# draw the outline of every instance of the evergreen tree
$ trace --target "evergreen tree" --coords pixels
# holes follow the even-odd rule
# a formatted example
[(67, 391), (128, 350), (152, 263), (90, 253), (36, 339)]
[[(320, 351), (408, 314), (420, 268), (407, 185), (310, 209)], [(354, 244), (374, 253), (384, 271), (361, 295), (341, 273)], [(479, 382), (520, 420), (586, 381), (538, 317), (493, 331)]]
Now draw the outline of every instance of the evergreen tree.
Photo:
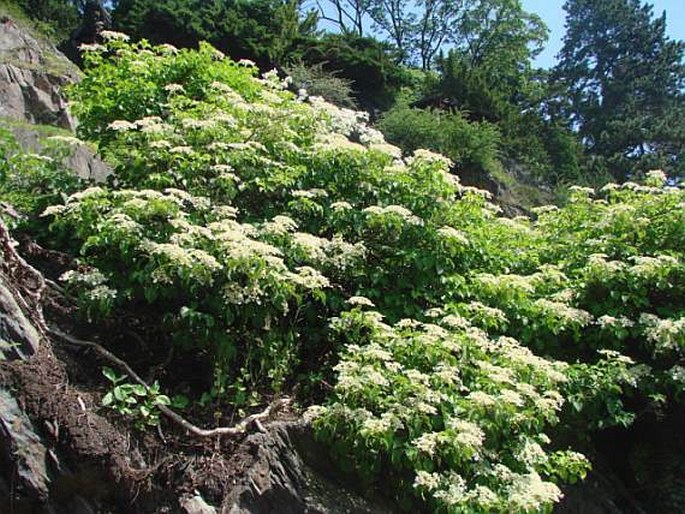
[(31, 19), (36, 20), (43, 23), (43, 29), (56, 40), (64, 40), (68, 38), (70, 34), (79, 24), (81, 14), (85, 6), (85, 0), (17, 0), (16, 2)]
[(113, 11), (113, 19), (116, 29), (127, 33), (136, 39), (145, 38), (154, 43), (170, 43), (180, 47), (195, 47), (201, 41), (207, 41), (236, 59), (245, 58), (256, 60), (262, 69), (282, 64), (284, 59), (300, 39), (314, 32), (317, 19), (312, 12), (300, 16), (300, 3), (296, 0), (118, 0)]
[(672, 175), (683, 175), (685, 170), (685, 128), (681, 122), (685, 117), (684, 93), (685, 73), (683, 62), (685, 47), (682, 41), (672, 41), (665, 35), (666, 23), (665, 13), (654, 19), (651, 5), (643, 5), (640, 0), (567, 0), (564, 7), (567, 13), (567, 31), (559, 62), (553, 73), (553, 79), (560, 91), (564, 91), (561, 110), (580, 133), (588, 154), (618, 179), (624, 179), (652, 168), (662, 168)]

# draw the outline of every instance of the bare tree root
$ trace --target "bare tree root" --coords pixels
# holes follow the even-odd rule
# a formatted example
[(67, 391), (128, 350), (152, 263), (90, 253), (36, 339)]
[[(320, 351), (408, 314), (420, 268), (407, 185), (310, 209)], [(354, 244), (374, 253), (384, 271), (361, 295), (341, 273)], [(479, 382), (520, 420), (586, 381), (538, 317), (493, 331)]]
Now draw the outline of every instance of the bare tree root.
[[(205, 438), (224, 436), (236, 436), (245, 434), (253, 423), (261, 431), (265, 430), (260, 422), (267, 419), (291, 403), (289, 398), (280, 398), (268, 405), (263, 411), (250, 415), (234, 426), (228, 427), (218, 427), (210, 429), (204, 429), (196, 426), (165, 405), (158, 405), (160, 412), (170, 420), (195, 436)], [(97, 343), (76, 338), (52, 327), (48, 327), (48, 332), (53, 335), (72, 345), (92, 349), (103, 358), (127, 374), (136, 382), (149, 390), (149, 386), (126, 362), (119, 358)]]

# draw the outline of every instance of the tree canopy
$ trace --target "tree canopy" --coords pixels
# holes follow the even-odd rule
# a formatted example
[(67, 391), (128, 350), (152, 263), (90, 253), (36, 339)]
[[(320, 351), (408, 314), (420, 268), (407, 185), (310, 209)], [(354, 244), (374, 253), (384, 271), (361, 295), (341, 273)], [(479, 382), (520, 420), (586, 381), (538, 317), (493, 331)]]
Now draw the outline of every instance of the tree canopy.
[(652, 7), (637, 0), (568, 0), (564, 6), (567, 13), (567, 30), (559, 62), (553, 73), (554, 81), (562, 86), (564, 94), (560, 101), (563, 114), (582, 137), (588, 153), (599, 158), (607, 169), (617, 178), (623, 178), (660, 166), (675, 176), (684, 174), (683, 148), (685, 144), (685, 130), (682, 123), (685, 115), (684, 101), (685, 75), (685, 44), (681, 41), (672, 41), (666, 35), (665, 13), (658, 17), (653, 16)]

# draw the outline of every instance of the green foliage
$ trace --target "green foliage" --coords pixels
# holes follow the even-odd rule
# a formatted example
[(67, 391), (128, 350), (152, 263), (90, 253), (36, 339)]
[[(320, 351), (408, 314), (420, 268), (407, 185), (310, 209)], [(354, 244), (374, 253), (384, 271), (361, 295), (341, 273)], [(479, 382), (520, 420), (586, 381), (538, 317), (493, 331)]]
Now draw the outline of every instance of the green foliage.
[(182, 48), (195, 47), (202, 41), (207, 41), (237, 59), (243, 58), (255, 60), (263, 67), (273, 66), (284, 62), (285, 58), (301, 38), (312, 33), (316, 24), (316, 17), (311, 13), (300, 18), (298, 2), (277, 0), (233, 0), (229, 1), (179, 0), (119, 0), (113, 12), (114, 28), (125, 32), (136, 39), (146, 39), (156, 44), (168, 43)]
[(673, 176), (683, 176), (682, 148), (685, 141), (681, 120), (683, 116), (685, 73), (684, 61), (685, 43), (667, 38), (665, 15), (653, 19), (652, 6), (637, 0), (612, 0), (601, 2), (585, 0), (568, 0), (565, 5), (568, 29), (560, 55), (561, 59), (554, 71), (554, 80), (565, 93), (559, 109), (579, 130), (589, 154), (602, 160), (603, 167), (620, 180), (635, 176), (654, 168), (661, 168)]
[(395, 63), (394, 56), (388, 46), (371, 38), (356, 36), (349, 34), (325, 34), (315, 39), (311, 38), (299, 45), (294, 55), (299, 56), (303, 62), (313, 66), (321, 65), (324, 70), (336, 73), (340, 78), (351, 81), (357, 104), (370, 108), (388, 108), (400, 87), (410, 84), (409, 71)]
[[(546, 93), (546, 76), (537, 76), (528, 68), (520, 69), (507, 78), (496, 65), (493, 69), (490, 63), (485, 62), (474, 65), (463, 52), (451, 50), (446, 57), (438, 59), (439, 75), (428, 76), (423, 86), (423, 97), (418, 103), (458, 109), (471, 121), (478, 122), (486, 121), (493, 124), (501, 135), (497, 148), (500, 155), (526, 168), (527, 174), (533, 179), (550, 183), (576, 181), (581, 177), (580, 166), (582, 148), (578, 139), (570, 130), (559, 123), (543, 117), (540, 113)], [(460, 148), (448, 147), (440, 150), (449, 155)]]
[(411, 153), (420, 148), (427, 148), (448, 156), (454, 163), (457, 170), (469, 169), (484, 173), (493, 169), (498, 161), (498, 148), (500, 141), (500, 134), (495, 126), (486, 122), (470, 122), (460, 113), (450, 113), (416, 109), (400, 103), (383, 115), (378, 126), (388, 140), (399, 146), (407, 153)]
[(115, 371), (106, 367), (102, 371), (103, 375), (112, 383), (112, 390), (105, 394), (102, 400), (102, 406), (110, 408), (123, 416), (133, 418), (135, 426), (140, 429), (150, 426), (159, 426), (159, 406), (168, 406), (172, 403), (169, 397), (160, 393), (160, 385), (155, 381), (149, 388), (142, 385), (125, 382), (127, 375), (117, 375)]
[[(366, 123), (368, 116), (312, 98), (305, 100), (289, 92), (274, 72), (258, 78), (253, 65), (234, 63), (206, 44), (196, 51), (127, 44), (122, 36), (111, 35), (106, 48), (89, 48), (87, 78), (71, 90), (84, 137), (94, 140), (116, 169), (111, 185), (81, 190), (43, 212), (53, 229), (88, 268), (65, 279), (94, 315), (130, 308), (153, 321), (180, 356), (205, 357), (212, 370), (205, 398), (218, 404), (252, 402), (262, 394), (319, 378), (333, 383), (333, 394), (311, 413), (316, 431), (343, 463), (372, 486), (386, 478), (404, 508), (452, 512), (549, 511), (560, 496), (559, 485), (581, 479), (589, 467), (585, 458), (550, 441), (560, 418), (574, 424), (581, 439), (592, 429), (628, 424), (647, 409), (681, 403), (684, 391), (685, 289), (683, 188), (668, 185), (662, 172), (651, 172), (644, 184), (609, 185), (600, 191), (572, 187), (567, 205), (539, 210), (534, 218), (501, 218), (485, 192), (461, 186), (446, 157), (424, 149), (405, 156)], [(456, 115), (448, 120), (465, 133), (475, 128)], [(406, 110), (437, 134), (424, 115)]]
[(518, 74), (521, 68), (529, 65), (530, 58), (538, 53), (547, 36), (547, 28), (538, 16), (524, 11), (519, 0), (481, 0), (470, 2), (455, 0), (433, 0), (424, 2), (411, 0), (369, 1), (347, 0), (330, 0), (338, 17), (337, 22), (346, 34), (347, 22), (357, 17), (355, 32), (362, 37), (364, 16), (373, 20), (375, 30), (388, 38), (395, 47), (399, 61), (408, 64), (419, 64), (424, 71), (430, 69), (436, 54), (448, 44), (456, 48), (469, 59), (472, 65), (477, 66), (487, 62), (491, 70), (498, 69), (501, 75)]
[(543, 511), (562, 496), (554, 482), (546, 481), (541, 476), (562, 476), (572, 480), (583, 477), (589, 464), (582, 455), (572, 452), (547, 453), (542, 448), (550, 442), (544, 431), (558, 420), (558, 411), (563, 400), (558, 387), (565, 381), (564, 364), (539, 358), (513, 340), (506, 338), (492, 340), (465, 319), (454, 315), (441, 316), (435, 324), (406, 319), (393, 326), (387, 326), (377, 312), (365, 313), (356, 308), (331, 321), (332, 329), (346, 346), (336, 370), (338, 374), (334, 400), (326, 407), (313, 407), (309, 413), (320, 436), (332, 445), (335, 457), (356, 469), (371, 483), (392, 478), (399, 488), (395, 493), (407, 510), (419, 497), (435, 512), (522, 512)]
[[(83, 3), (78, 0), (14, 0), (11, 2), (22, 9), (26, 16), (38, 23), (38, 29), (56, 41), (62, 41), (68, 39), (72, 31), (76, 29), (80, 22), (80, 13), (79, 8)], [(6, 2), (10, 0), (3, 0)]]
[(340, 78), (337, 73), (324, 70), (324, 63), (320, 63), (309, 67), (300, 61), (290, 66), (286, 70), (288, 76), (292, 78), (293, 84), (296, 89), (304, 88), (309, 95), (318, 96), (335, 105), (346, 108), (354, 108), (356, 104), (353, 95), (352, 84), (352, 80)]
[(0, 126), (0, 152), (4, 157), (0, 162), (0, 200), (12, 206), (23, 218), (10, 221), (12, 225), (26, 228), (27, 223), (31, 224), (46, 207), (60, 200), (61, 195), (67, 195), (78, 189), (79, 181), (72, 171), (66, 169), (63, 163), (65, 158), (71, 151), (70, 146), (77, 140), (63, 136), (49, 136), (44, 142), (45, 147), (40, 154), (23, 152), (10, 131)]

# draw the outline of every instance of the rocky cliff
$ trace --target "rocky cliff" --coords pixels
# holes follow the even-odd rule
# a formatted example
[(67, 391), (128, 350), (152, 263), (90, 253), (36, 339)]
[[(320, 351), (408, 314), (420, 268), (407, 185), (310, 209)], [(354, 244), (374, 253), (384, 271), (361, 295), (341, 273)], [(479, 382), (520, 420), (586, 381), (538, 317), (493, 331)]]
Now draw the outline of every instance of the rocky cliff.
[(78, 69), (63, 56), (48, 42), (35, 37), (26, 31), (19, 22), (5, 14), (0, 14), (0, 116), (18, 120), (25, 120), (32, 123), (53, 125), (71, 130), (75, 129), (75, 121), (68, 111), (66, 102), (62, 92), (64, 86), (78, 79), (79, 75)]

